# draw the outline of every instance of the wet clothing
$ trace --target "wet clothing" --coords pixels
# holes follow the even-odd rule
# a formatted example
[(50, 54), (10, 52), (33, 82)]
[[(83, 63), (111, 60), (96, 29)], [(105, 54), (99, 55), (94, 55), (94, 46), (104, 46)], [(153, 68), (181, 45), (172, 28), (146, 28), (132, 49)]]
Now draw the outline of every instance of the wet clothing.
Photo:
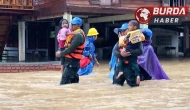
[[(78, 57), (82, 56), (82, 53), (78, 52), (80, 53), (74, 53), (77, 49), (83, 45), (84, 45), (85, 41), (85, 39), (83, 35), (81, 34), (75, 34), (72, 38), (66, 37), (71, 40), (67, 40), (68, 42), (68, 44), (64, 46), (66, 47), (64, 51), (61, 51), (61, 57), (65, 57), (64, 68), (63, 75), (62, 73), (62, 78), (60, 84), (61, 84), (78, 83), (79, 81), (78, 75), (77, 73), (79, 69), (80, 65), (79, 66), (80, 58)], [(70, 56), (72, 57), (68, 57), (68, 55)], [(75, 54), (70, 54), (73, 53)], [(74, 55), (77, 54), (76, 56)]]
[[(124, 64), (128, 64), (130, 62), (131, 65), (134, 70), (136, 75), (139, 75), (139, 67), (137, 63), (137, 56), (133, 56), (125, 57), (120, 56), (118, 59), (119, 59), (117, 67), (117, 70), (120, 72), (124, 71), (123, 70), (123, 66)], [(129, 41), (130, 34), (129, 33), (126, 37), (127, 40), (125, 41), (127, 41), (126, 52), (131, 52), (133, 50), (138, 49), (140, 45), (141, 45), (143, 44), (139, 42), (135, 44), (133, 44), (130, 42)]]
[(117, 58), (118, 57), (114, 56), (114, 52), (113, 52), (115, 47), (116, 49), (117, 47), (116, 48), (117, 44), (118, 43), (116, 43), (113, 48), (112, 50), (112, 54), (111, 59), (109, 63), (110, 69), (111, 67), (110, 74), (109, 72), (108, 78), (113, 79), (113, 74), (114, 76), (115, 69), (117, 62)]
[(95, 40), (93, 36), (87, 36), (86, 39), (85, 45), (83, 53), (83, 57), (88, 57), (88, 59), (91, 54), (92, 58), (91, 60), (90, 58), (90, 62), (86, 67), (82, 68), (79, 69), (78, 74), (80, 76), (88, 75), (92, 73), (94, 65), (94, 61), (96, 57), (95, 53), (95, 49), (94, 42)]
[[(62, 57), (60, 58), (61, 64), (62, 65), (64, 65), (65, 59), (66, 58)], [(64, 50), (64, 48), (60, 48), (57, 50), (62, 51)]]
[(140, 81), (149, 80), (153, 79), (152, 78), (141, 66), (139, 66), (140, 72)]
[(119, 72), (116, 68), (115, 73), (113, 77), (113, 84), (115, 84), (123, 86), (126, 79), (127, 84), (131, 87), (140, 86), (136, 84), (136, 81), (137, 75), (134, 74), (134, 72), (133, 68), (131, 64), (126, 64), (128, 65), (123, 65), (123, 75), (122, 75), (117, 79), (116, 79), (118, 75)]
[(81, 35), (83, 34), (75, 34), (77, 35), (73, 35), (75, 36), (71, 39), (70, 46), (69, 46), (63, 51), (61, 51), (61, 56), (64, 56), (73, 52), (79, 47), (77, 46), (83, 45), (83, 44), (85, 40), (85, 38)]
[(65, 58), (64, 68), (64, 72), (63, 72), (61, 80), (60, 85), (74, 83), (78, 83), (79, 81), (79, 77), (77, 73), (77, 72), (79, 69), (79, 61), (80, 60), (76, 59)]
[[(78, 48), (74, 48), (76, 49), (70, 53), (65, 55), (66, 58), (71, 58), (80, 59), (78, 60), (82, 59), (83, 49), (84, 51), (84, 45), (86, 44), (82, 43), (81, 44), (76, 47)], [(77, 34), (76, 36), (74, 35), (71, 35), (67, 36), (67, 37), (64, 47), (66, 49), (70, 47), (71, 47), (71, 43), (75, 41), (72, 41), (73, 39), (73, 37), (77, 37)], [(83, 35), (83, 39), (86, 39), (84, 37)]]
[[(114, 74), (113, 80), (113, 84), (118, 84), (122, 86), (123, 85), (125, 80), (126, 80), (128, 85), (132, 87), (137, 86), (139, 86), (136, 83), (136, 79), (138, 75), (137, 73), (136, 75), (136, 71), (135, 69), (134, 65), (132, 65), (137, 63), (137, 56), (141, 55), (143, 50), (143, 46), (141, 42), (139, 43), (137, 43), (138, 48), (134, 49), (130, 51), (131, 54), (132, 55), (127, 58), (131, 59), (128, 64), (123, 64), (122, 71), (123, 69), (123, 75), (121, 75), (117, 80), (116, 78), (119, 72), (118, 69), (116, 69), (116, 70)], [(118, 42), (116, 47), (114, 47), (113, 51), (114, 55), (118, 58), (119, 57), (121, 57), (120, 52), (118, 50)], [(117, 66), (116, 64), (116, 68), (117, 68)]]
[(138, 63), (141, 68), (140, 67), (141, 71), (140, 72), (142, 77), (144, 77), (144, 78), (140, 80), (158, 79), (157, 80), (161, 79), (165, 79), (168, 80), (169, 78), (164, 71), (159, 61), (159, 60), (156, 55), (153, 48), (150, 44), (151, 44), (151, 40), (144, 42), (143, 43), (144, 47), (143, 52), (143, 54), (138, 57)]

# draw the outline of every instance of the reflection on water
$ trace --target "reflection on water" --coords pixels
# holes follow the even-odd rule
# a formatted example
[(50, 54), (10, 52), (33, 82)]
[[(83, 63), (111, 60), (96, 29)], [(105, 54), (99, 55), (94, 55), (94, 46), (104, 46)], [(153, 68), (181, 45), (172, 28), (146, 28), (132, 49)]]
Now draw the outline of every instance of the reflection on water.
[(141, 82), (140, 87), (135, 88), (131, 88), (127, 86), (122, 87), (118, 86), (113, 86), (111, 80), (107, 78), (108, 72), (108, 66), (104, 61), (99, 68), (94, 68), (94, 74), (88, 76), (80, 77), (80, 84), (72, 84), (63, 86), (59, 86), (59, 83), (61, 75), (59, 72), (52, 72), (52, 71), (32, 73), (6, 74), (0, 74), (0, 110), (95, 110), (93, 109), (100, 110), (160, 110), (190, 110), (190, 65), (190, 60), (186, 59), (181, 61), (177, 60), (169, 60), (161, 61), (164, 69), (169, 76), (172, 80), (167, 81), (163, 80), (158, 81), (154, 80)]

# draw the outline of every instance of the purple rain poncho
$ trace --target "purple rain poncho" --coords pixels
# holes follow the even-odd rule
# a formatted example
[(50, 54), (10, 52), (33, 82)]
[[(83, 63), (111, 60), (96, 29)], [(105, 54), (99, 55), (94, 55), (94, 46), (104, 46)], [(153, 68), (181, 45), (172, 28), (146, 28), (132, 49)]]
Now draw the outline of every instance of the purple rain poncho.
[(154, 79), (157, 80), (164, 79), (168, 80), (169, 79), (168, 77), (164, 71), (155, 53), (153, 47), (149, 44), (151, 44), (151, 40), (147, 41), (143, 43), (144, 45), (143, 53), (142, 55), (138, 57), (138, 62), (139, 66), (143, 68), (152, 78), (154, 81)]

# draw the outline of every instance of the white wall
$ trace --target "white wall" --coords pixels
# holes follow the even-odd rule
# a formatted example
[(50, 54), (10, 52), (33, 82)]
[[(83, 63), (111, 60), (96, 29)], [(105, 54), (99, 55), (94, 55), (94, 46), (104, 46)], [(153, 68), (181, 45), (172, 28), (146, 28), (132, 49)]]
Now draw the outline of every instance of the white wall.
[[(166, 55), (166, 52), (165, 47), (176, 47), (176, 56), (178, 56), (178, 41), (179, 33), (174, 31), (162, 29), (160, 28), (154, 28), (153, 30), (152, 28), (153, 34), (152, 41), (153, 41), (152, 43), (153, 47), (157, 47), (157, 54), (160, 55)], [(158, 45), (156, 43), (156, 36), (167, 36), (170, 35), (172, 36), (172, 40), (171, 45), (162, 45), (164, 46)], [(175, 56), (175, 50), (172, 50), (171, 54), (173, 55), (171, 56)]]
[(25, 22), (19, 22), (18, 25), (18, 34), (19, 48), (19, 61), (22, 61), (20, 62), (25, 61)]

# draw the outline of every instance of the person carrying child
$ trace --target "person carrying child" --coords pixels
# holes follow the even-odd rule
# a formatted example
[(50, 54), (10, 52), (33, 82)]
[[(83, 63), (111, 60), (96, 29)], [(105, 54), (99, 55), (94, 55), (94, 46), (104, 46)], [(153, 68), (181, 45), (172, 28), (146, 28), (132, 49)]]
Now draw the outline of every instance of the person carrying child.
[[(129, 32), (127, 33), (127, 37), (124, 36), (120, 37), (119, 42), (119, 51), (121, 51), (121, 49), (125, 48), (126, 52), (130, 52), (131, 50), (136, 48), (137, 47), (139, 46), (135, 45), (136, 44), (145, 40), (145, 38), (141, 31), (142, 30), (137, 29), (136, 21), (131, 20), (133, 21), (129, 22)], [(122, 69), (123, 64), (128, 64), (130, 60), (132, 66), (134, 69), (136, 75), (139, 75), (139, 68), (137, 62), (137, 57), (129, 57), (123, 58), (125, 57), (121, 57), (119, 58), (118, 59), (118, 63), (117, 68), (119, 72), (117, 79), (118, 78), (123, 74)]]
[[(64, 50), (64, 46), (66, 41), (67, 36), (72, 34), (76, 34), (80, 33), (84, 35), (84, 32), (80, 29), (78, 29), (73, 32), (72, 32), (70, 28), (69, 30), (69, 24), (68, 20), (64, 19), (63, 18), (60, 22), (61, 28), (58, 33), (57, 37), (58, 45), (58, 49), (59, 51), (63, 51)], [(64, 57), (62, 57), (60, 58), (61, 62), (61, 73), (63, 73), (64, 69)]]
[[(127, 34), (127, 36), (121, 36), (119, 39), (119, 43), (117, 49), (118, 53), (119, 51), (121, 55), (117, 55), (118, 57), (118, 63), (116, 67), (116, 71), (113, 78), (113, 84), (116, 84), (123, 85), (124, 81), (126, 80), (128, 85), (132, 87), (139, 86), (140, 82), (139, 69), (137, 61), (137, 57), (142, 54), (143, 49), (142, 40), (143, 42), (145, 38), (144, 36), (138, 28), (139, 26), (138, 22), (135, 20), (131, 20), (129, 23), (129, 28)], [(125, 52), (129, 54), (125, 55)]]
[(68, 33), (68, 37), (67, 35), (64, 47), (65, 49), (61, 51), (57, 51), (56, 53), (56, 57), (63, 57), (64, 59), (64, 71), (63, 71), (61, 80), (60, 85), (75, 83), (78, 83), (79, 81), (79, 77), (77, 73), (79, 69), (80, 65), (79, 63), (82, 58), (83, 51), (85, 44), (85, 35), (81, 28), (80, 28), (82, 25), (82, 19), (78, 17), (76, 17), (72, 19), (71, 24), (72, 29), (73, 33)]

